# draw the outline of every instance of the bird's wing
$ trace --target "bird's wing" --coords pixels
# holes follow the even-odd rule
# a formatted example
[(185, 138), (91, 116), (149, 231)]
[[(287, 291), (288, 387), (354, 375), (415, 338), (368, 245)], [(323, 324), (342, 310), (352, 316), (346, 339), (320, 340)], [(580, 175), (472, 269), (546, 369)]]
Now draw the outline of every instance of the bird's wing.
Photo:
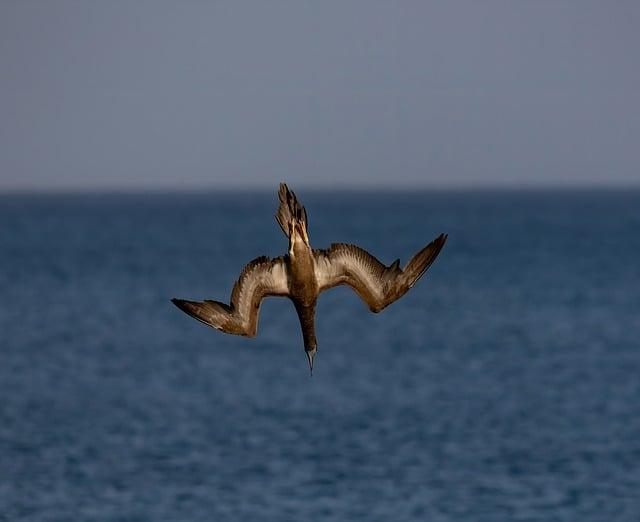
[(224, 332), (252, 337), (256, 335), (259, 310), (262, 299), (267, 296), (285, 296), (289, 295), (288, 272), (288, 264), (284, 256), (273, 259), (263, 256), (253, 260), (244, 267), (232, 291), (230, 305), (215, 301), (207, 300), (201, 302), (176, 299), (172, 299), (173, 303), (186, 313), (206, 324)]
[(321, 291), (342, 284), (348, 285), (361, 297), (373, 312), (378, 312), (405, 294), (426, 271), (433, 262), (446, 242), (447, 235), (442, 234), (412, 257), (405, 267), (401, 270), (398, 259), (388, 267), (373, 256), (358, 246), (341, 243), (333, 244), (328, 250), (314, 250), (315, 274)]

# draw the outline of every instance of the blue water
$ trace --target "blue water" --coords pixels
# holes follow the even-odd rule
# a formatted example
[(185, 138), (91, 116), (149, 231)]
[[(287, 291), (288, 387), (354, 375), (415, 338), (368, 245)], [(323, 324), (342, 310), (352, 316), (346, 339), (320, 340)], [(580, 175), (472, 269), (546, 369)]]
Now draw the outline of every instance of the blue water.
[(310, 379), (294, 309), (288, 300), (273, 298), (263, 303), (257, 339), (227, 336), (187, 317), (169, 302), (170, 297), (226, 299), (243, 263), (261, 254), (276, 256), (286, 251), (286, 241), (273, 218), (276, 194), (1, 196), (0, 211), (0, 520), (61, 521), (364, 520), (495, 521), (510, 520), (640, 521), (640, 192), (537, 192), (340, 194), (300, 193), (308, 211), (312, 244), (324, 248), (334, 241), (356, 242), (386, 262), (407, 258), (442, 231), (450, 238), (433, 267), (411, 292), (380, 314), (371, 314), (353, 293), (343, 287), (322, 294), (318, 311), (319, 353)]

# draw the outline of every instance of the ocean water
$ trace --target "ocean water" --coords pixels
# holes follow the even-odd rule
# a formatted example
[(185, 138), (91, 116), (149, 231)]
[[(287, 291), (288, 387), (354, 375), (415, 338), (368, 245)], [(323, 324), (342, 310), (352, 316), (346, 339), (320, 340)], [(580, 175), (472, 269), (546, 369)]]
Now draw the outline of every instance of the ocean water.
[(173, 195), (1, 196), (0, 209), (0, 520), (67, 521), (361, 520), (366, 521), (640, 521), (640, 192), (547, 192), (308, 193), (299, 193), (308, 211), (312, 244), (323, 248), (336, 241), (356, 242), (388, 264), (399, 256), (402, 262), (442, 231), (449, 234), (449, 241), (426, 276), (403, 298), (379, 314), (373, 314), (345, 287), (322, 294), (317, 316), (319, 349), (311, 379), (294, 310), (289, 301), (272, 297), (263, 303), (258, 337), (249, 339), (225, 335), (189, 318), (170, 303), (170, 297), (227, 299), (242, 266), (257, 255), (281, 255), (288, 246), (273, 217), (276, 193)]

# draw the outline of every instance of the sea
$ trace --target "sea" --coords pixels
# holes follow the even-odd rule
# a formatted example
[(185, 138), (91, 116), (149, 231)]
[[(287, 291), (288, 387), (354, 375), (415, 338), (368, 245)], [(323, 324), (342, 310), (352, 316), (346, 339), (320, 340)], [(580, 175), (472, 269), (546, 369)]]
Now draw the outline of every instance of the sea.
[(349, 288), (339, 287), (321, 294), (317, 314), (318, 353), (311, 378), (293, 305), (284, 298), (263, 301), (257, 338), (229, 336), (195, 321), (172, 305), (170, 298), (226, 300), (243, 265), (259, 255), (277, 256), (287, 251), (287, 242), (274, 219), (276, 192), (207, 192), (188, 194), (7, 194), (0, 196), (0, 521), (21, 521), (630, 521), (640, 521), (640, 190), (546, 190), (369, 192), (299, 191), (307, 210), (311, 243), (319, 249), (338, 241), (359, 244), (388, 265), (398, 257), (402, 263), (443, 231), (449, 239), (433, 266), (408, 294), (377, 315), (372, 313)]

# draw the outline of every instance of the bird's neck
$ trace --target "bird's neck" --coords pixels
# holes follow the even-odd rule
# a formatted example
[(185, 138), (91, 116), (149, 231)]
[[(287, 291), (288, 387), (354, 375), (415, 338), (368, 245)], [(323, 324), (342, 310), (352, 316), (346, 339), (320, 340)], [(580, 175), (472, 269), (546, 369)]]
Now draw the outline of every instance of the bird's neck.
[(315, 331), (315, 316), (316, 302), (306, 305), (298, 301), (294, 301), (295, 306), (300, 322), (303, 335), (303, 341), (306, 350), (314, 350), (317, 346)]

